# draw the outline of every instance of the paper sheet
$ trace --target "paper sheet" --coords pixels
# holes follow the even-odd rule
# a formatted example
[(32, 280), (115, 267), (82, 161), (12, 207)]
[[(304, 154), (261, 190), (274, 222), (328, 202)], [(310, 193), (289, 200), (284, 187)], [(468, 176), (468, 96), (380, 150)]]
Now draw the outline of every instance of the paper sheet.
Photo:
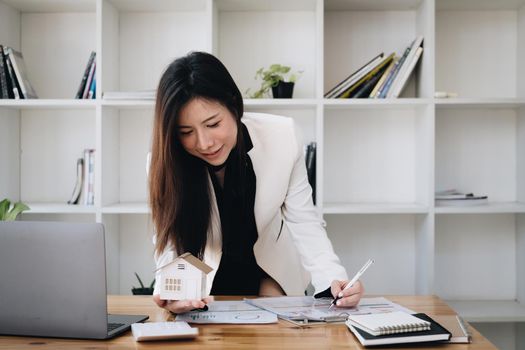
[(372, 298), (362, 298), (358, 306), (353, 308), (342, 308), (334, 307), (328, 310), (333, 298), (324, 298), (316, 299), (311, 296), (304, 297), (277, 297), (267, 298), (247, 299), (246, 302), (274, 313), (282, 318), (292, 320), (327, 321), (340, 321), (349, 315), (369, 314), (382, 313), (396, 311), (402, 311), (410, 313), (414, 313), (412, 310), (405, 308), (382, 297)]
[(197, 311), (176, 315), (176, 321), (185, 321), (189, 323), (210, 324), (214, 323), (241, 324), (258, 324), (277, 323), (277, 315), (268, 311), (262, 310), (257, 307), (250, 305), (242, 301), (214, 301), (208, 304), (208, 311)]

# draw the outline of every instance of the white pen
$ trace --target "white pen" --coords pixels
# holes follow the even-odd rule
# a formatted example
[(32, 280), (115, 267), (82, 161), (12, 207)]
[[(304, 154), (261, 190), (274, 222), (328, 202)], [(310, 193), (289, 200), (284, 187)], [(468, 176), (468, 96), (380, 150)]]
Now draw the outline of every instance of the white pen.
[[(343, 290), (349, 289), (354, 284), (355, 284), (368, 268), (370, 266), (374, 263), (374, 259), (369, 259), (363, 266), (349, 282), (345, 287)], [(342, 298), (340, 296), (342, 292), (343, 291), (341, 291), (332, 302), (329, 308), (330, 309), (335, 305), (338, 300)]]

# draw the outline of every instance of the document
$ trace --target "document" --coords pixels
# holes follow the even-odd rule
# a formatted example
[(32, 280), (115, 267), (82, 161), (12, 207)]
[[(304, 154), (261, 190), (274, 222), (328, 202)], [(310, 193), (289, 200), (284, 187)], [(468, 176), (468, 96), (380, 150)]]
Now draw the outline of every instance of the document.
[(341, 308), (337, 307), (330, 309), (329, 308), (333, 298), (322, 298), (316, 299), (311, 296), (306, 296), (302, 297), (276, 297), (249, 299), (244, 300), (250, 304), (271, 312), (275, 314), (280, 318), (290, 321), (297, 324), (306, 324), (310, 322), (345, 322), (349, 315), (358, 315), (384, 313), (396, 311), (403, 311), (411, 314), (415, 312), (413, 311), (382, 297), (370, 298), (362, 298), (358, 306), (351, 308)]
[(277, 323), (277, 315), (246, 303), (242, 301), (214, 301), (208, 304), (208, 311), (196, 311), (180, 314), (176, 316), (176, 321), (185, 321), (189, 323), (208, 324), (260, 324)]

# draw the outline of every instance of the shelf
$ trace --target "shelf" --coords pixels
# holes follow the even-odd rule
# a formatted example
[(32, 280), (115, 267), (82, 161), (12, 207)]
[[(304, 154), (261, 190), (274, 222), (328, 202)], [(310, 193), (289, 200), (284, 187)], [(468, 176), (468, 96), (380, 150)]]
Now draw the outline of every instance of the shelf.
[(9, 108), (21, 110), (30, 109), (74, 109), (78, 110), (85, 109), (92, 109), (94, 110), (97, 104), (97, 100), (87, 100), (65, 99), (24, 99), (20, 100), (8, 99), (0, 99), (0, 108)]
[(515, 202), (508, 202), (492, 203), (488, 202), (490, 203), (480, 205), (472, 206), (439, 206), (435, 207), (435, 214), (475, 214), (508, 213), (525, 213), (525, 203)]
[(135, 109), (154, 108), (155, 104), (155, 100), (137, 100), (128, 99), (124, 100), (102, 100), (102, 107), (112, 107), (120, 109)]
[(428, 207), (420, 204), (402, 203), (398, 204), (384, 203), (325, 203), (323, 209), (323, 214), (425, 214), (429, 212)]
[(382, 109), (380, 108), (389, 109), (396, 108), (394, 109), (412, 108), (431, 104), (431, 99), (413, 98), (398, 98), (396, 99), (324, 99), (323, 103), (326, 109), (334, 110), (347, 109)]
[(217, 4), (219, 11), (314, 11), (316, 8), (316, 0), (290, 0), (286, 1), (278, 0), (267, 0), (263, 1), (257, 0), (218, 0)]
[(100, 211), (104, 214), (149, 214), (150, 212), (149, 206), (146, 202), (126, 203), (121, 203), (104, 206), (101, 210), (95, 206), (75, 205), (71, 205), (59, 203), (33, 202), (28, 202), (27, 204), (31, 209), (23, 214), (94, 214)]
[(260, 109), (275, 108), (286, 109), (309, 108), (315, 108), (317, 105), (317, 99), (244, 99), (244, 107), (251, 109)]
[(510, 300), (491, 300), (469, 301), (445, 300), (454, 310), (468, 322), (525, 322), (525, 306), (516, 301)]
[(138, 202), (134, 203), (121, 203), (109, 205), (102, 207), (102, 213), (105, 214), (149, 214), (150, 212), (149, 205), (144, 202)]
[(524, 0), (500, 0), (496, 1), (488, 0), (460, 0), (462, 1), (454, 0), (440, 0), (436, 2), (436, 8), (438, 11), (443, 10), (451, 10), (455, 11), (468, 10), (482, 10), (486, 11), (503, 10), (516, 10), (525, 4)]
[(194, 0), (190, 1), (184, 0), (172, 0), (168, 1), (162, 0), (109, 0), (119, 11), (126, 12), (156, 12), (179, 11), (204, 11), (206, 8), (206, 0)]
[(24, 212), (24, 214), (96, 214), (96, 206), (75, 205), (71, 205), (60, 203), (36, 202), (29, 202), (25, 203), (30, 207), (29, 211)]
[(516, 108), (525, 107), (525, 99), (513, 98), (451, 98), (447, 99), (435, 99), (435, 104), (438, 109), (451, 109), (466, 108), (464, 109), (473, 108)]
[(2, 2), (22, 12), (41, 13), (86, 12), (96, 12), (96, 0), (77, 0), (73, 1), (55, 0), (3, 0)]
[[(253, 109), (281, 108), (286, 109), (309, 108), (315, 108), (317, 105), (317, 99), (243, 99), (245, 107)], [(131, 99), (119, 100), (104, 100), (102, 102), (102, 106), (107, 107), (113, 107), (123, 109), (132, 109), (153, 108), (155, 104), (155, 100), (135, 100)]]
[(420, 5), (422, 1), (420, 0), (378, 0), (374, 1), (352, 0), (325, 0), (325, 9), (328, 11), (406, 11), (410, 10), (411, 11), (417, 9)]

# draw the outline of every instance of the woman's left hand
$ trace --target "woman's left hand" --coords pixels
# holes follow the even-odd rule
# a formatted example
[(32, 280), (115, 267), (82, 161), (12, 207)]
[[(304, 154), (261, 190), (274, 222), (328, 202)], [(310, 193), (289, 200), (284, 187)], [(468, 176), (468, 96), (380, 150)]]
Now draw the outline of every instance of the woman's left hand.
[(335, 299), (341, 292), (342, 297), (336, 303), (337, 307), (351, 307), (356, 306), (364, 293), (364, 289), (363, 285), (359, 280), (356, 282), (349, 288), (345, 290), (345, 288), (349, 281), (344, 281), (334, 280), (331, 284), (331, 292)]

